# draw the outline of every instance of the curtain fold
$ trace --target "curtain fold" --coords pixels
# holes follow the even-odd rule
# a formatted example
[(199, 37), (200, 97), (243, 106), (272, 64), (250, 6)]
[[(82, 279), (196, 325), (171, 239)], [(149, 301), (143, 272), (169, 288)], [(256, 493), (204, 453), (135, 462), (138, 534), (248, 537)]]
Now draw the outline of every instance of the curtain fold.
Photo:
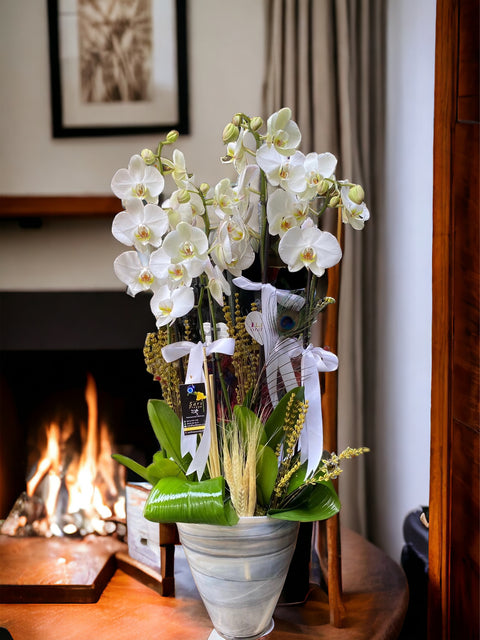
[[(267, 54), (264, 90), (264, 114), (268, 115), (284, 106), (290, 107), (303, 135), (301, 149), (304, 153), (330, 151), (339, 159), (337, 174), (363, 185), (372, 218), (361, 232), (345, 227), (345, 253), (342, 263), (341, 290), (339, 312), (339, 378), (338, 431), (339, 447), (368, 445), (375, 379), (372, 354), (375, 329), (370, 312), (375, 301), (373, 286), (375, 267), (375, 217), (381, 214), (376, 204), (381, 201), (384, 96), (384, 60), (385, 4), (383, 0), (266, 0)], [(368, 463), (368, 456), (359, 458), (346, 467), (339, 484), (342, 503), (342, 523), (367, 536), (365, 467)]]

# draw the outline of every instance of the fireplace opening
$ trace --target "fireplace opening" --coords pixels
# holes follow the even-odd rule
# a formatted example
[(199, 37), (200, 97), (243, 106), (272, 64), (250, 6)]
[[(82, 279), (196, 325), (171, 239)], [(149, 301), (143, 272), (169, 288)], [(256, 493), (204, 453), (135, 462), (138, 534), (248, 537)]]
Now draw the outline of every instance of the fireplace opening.
[[(103, 494), (103, 507), (98, 506), (98, 512), (103, 512), (103, 523), (121, 519), (121, 507), (117, 503), (116, 492), (122, 492), (124, 482), (140, 479), (110, 460), (110, 450), (128, 455), (146, 464), (158, 447), (148, 420), (147, 401), (160, 396), (160, 387), (146, 371), (142, 351), (145, 334), (154, 329), (154, 320), (150, 313), (147, 297), (133, 299), (120, 292), (99, 292), (37, 293), (0, 294), (0, 519), (6, 518), (19, 498), (27, 494), (27, 479), (36, 486), (29, 486), (30, 499), (41, 496), (40, 513), (49, 499), (66, 507), (75, 491), (81, 495), (87, 476), (95, 475), (100, 488), (92, 490)], [(50, 536), (86, 533), (107, 533), (111, 527), (96, 523), (96, 514), (82, 504), (79, 508), (70, 507), (70, 517), (50, 516)], [(24, 535), (41, 535), (46, 525), (37, 525), (37, 531), (24, 529)], [(77, 488), (70, 486), (74, 469), (80, 476)], [(80, 511), (90, 513), (83, 523), (77, 518)], [(117, 467), (107, 473), (108, 459)], [(38, 518), (45, 521), (45, 513)]]

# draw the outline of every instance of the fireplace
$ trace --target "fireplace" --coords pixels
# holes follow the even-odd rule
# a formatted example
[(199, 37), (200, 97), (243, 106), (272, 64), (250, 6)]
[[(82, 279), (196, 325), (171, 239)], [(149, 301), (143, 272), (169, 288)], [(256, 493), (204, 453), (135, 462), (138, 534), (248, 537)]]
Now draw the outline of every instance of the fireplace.
[[(72, 439), (79, 438), (79, 427), (89, 421), (85, 390), (92, 378), (96, 387), (98, 414), (98, 423), (108, 425), (115, 451), (124, 453), (146, 463), (158, 447), (149, 424), (146, 408), (147, 399), (159, 396), (160, 388), (145, 370), (142, 349), (146, 333), (155, 329), (154, 319), (150, 312), (148, 296), (129, 297), (124, 292), (0, 292), (0, 519), (7, 516), (16, 500), (26, 487), (26, 478), (32, 471), (32, 466), (41, 453), (42, 431), (53, 419), (61, 423), (69, 415), (73, 416)], [(130, 472), (128, 480), (137, 480)]]

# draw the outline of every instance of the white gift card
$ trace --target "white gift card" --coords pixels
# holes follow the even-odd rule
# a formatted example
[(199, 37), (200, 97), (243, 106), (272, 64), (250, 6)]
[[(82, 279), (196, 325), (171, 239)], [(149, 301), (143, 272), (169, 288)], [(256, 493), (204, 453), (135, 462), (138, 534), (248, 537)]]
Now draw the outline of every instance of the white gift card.
[(246, 316), (245, 321), (245, 327), (248, 334), (257, 342), (263, 346), (263, 323), (262, 316), (261, 312), (257, 311), (252, 311)]

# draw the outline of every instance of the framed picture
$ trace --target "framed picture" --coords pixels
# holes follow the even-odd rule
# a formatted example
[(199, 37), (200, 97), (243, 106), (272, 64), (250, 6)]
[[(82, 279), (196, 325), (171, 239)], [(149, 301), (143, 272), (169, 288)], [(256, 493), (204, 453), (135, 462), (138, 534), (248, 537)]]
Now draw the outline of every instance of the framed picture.
[(175, 129), (184, 134), (189, 133), (188, 100), (187, 50), (186, 0), (48, 0), (53, 137), (105, 136), (150, 133)]

